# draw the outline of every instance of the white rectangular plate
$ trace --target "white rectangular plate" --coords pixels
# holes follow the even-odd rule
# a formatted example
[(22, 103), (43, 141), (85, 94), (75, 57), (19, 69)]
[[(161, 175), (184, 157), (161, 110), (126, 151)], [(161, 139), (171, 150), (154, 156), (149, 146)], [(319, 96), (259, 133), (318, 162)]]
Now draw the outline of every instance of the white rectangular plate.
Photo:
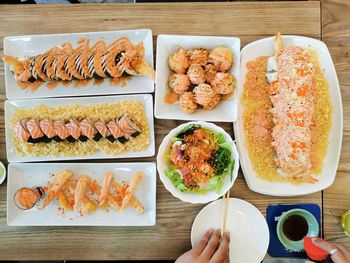
[[(150, 226), (155, 225), (156, 217), (156, 167), (155, 163), (97, 163), (93, 164), (85, 163), (33, 163), (31, 164), (11, 163), (8, 168), (7, 203), (7, 224), (10, 226), (57, 226), (61, 225), (78, 226)], [(102, 209), (98, 209), (90, 215), (81, 216), (77, 213), (72, 211), (65, 211), (64, 216), (58, 209), (58, 202), (55, 200), (43, 210), (39, 210), (38, 206), (26, 211), (20, 210), (14, 203), (13, 198), (16, 191), (23, 187), (27, 187), (42, 186), (46, 185), (51, 175), (62, 169), (68, 169), (72, 171), (74, 176), (87, 175), (97, 180), (101, 186), (103, 174), (107, 171), (114, 171), (116, 181), (124, 180), (128, 182), (133, 174), (138, 171), (142, 171), (144, 176), (135, 193), (135, 197), (141, 202), (145, 209), (143, 214), (138, 213), (133, 209), (129, 207), (122, 213), (111, 208), (107, 212)], [(42, 201), (38, 204), (42, 205)]]
[[(80, 33), (64, 34), (36, 35), (4, 37), (4, 54), (16, 57), (30, 57), (42, 53), (55, 46), (59, 46), (66, 42), (70, 43), (76, 48), (78, 39), (85, 38), (90, 38), (90, 47), (98, 40), (103, 39), (108, 45), (119, 38), (124, 36), (128, 37), (133, 44), (143, 42), (145, 50), (145, 59), (153, 68), (153, 54), (152, 31), (149, 29), (142, 29), (138, 30), (115, 31), (101, 32)], [(79, 88), (74, 87), (74, 83), (67, 87), (60, 84), (54, 89), (48, 89), (44, 83), (34, 93), (30, 89), (24, 90), (18, 87), (9, 66), (5, 64), (5, 77), (6, 95), (8, 99), (40, 98), (47, 97), (77, 96), (90, 95), (118, 94), (137, 93), (150, 93), (154, 91), (154, 81), (148, 77), (132, 77), (132, 79), (126, 82), (126, 86), (116, 85), (110, 85), (109, 79), (105, 79), (101, 84), (94, 85), (92, 80), (86, 87)]]
[[(155, 155), (154, 125), (153, 114), (153, 99), (151, 94), (140, 94), (138, 95), (108, 96), (73, 98), (43, 99), (29, 100), (9, 100), (5, 102), (6, 144), (7, 157), (9, 162), (24, 162), (49, 161), (83, 159), (104, 159), (119, 158), (142, 157), (147, 157)], [(150, 144), (146, 150), (137, 152), (130, 152), (117, 155), (110, 155), (100, 152), (88, 155), (66, 157), (68, 156), (42, 156), (38, 157), (26, 156), (19, 156), (16, 152), (13, 145), (10, 122), (16, 109), (29, 108), (29, 109), (41, 104), (47, 105), (51, 107), (67, 105), (73, 105), (78, 104), (82, 105), (87, 104), (112, 103), (124, 100), (134, 100), (141, 101), (144, 105), (145, 114), (148, 121), (150, 132)]]
[(233, 122), (236, 120), (237, 104), (236, 90), (232, 97), (229, 100), (221, 101), (218, 106), (211, 110), (198, 110), (193, 113), (189, 114), (181, 110), (178, 102), (171, 105), (164, 102), (164, 98), (167, 91), (167, 81), (171, 72), (168, 65), (168, 58), (171, 53), (181, 47), (186, 50), (197, 47), (202, 47), (208, 49), (212, 49), (218, 46), (225, 46), (231, 49), (233, 53), (233, 59), (234, 63), (229, 72), (238, 80), (239, 74), (240, 48), (240, 39), (235, 37), (196, 36), (174, 35), (159, 35), (157, 39), (156, 70), (155, 112), (156, 118), (163, 119), (192, 120), (212, 121), (223, 122)]
[(255, 59), (261, 56), (270, 56), (274, 54), (274, 38), (270, 37), (253, 42), (245, 46), (241, 52), (241, 65), (240, 76), (238, 84), (238, 116), (237, 121), (234, 125), (235, 138), (240, 156), (241, 166), (247, 183), (250, 189), (259, 193), (275, 196), (296, 196), (309, 194), (320, 191), (332, 185), (335, 178), (341, 149), (343, 124), (343, 116), (340, 89), (334, 65), (327, 47), (324, 43), (316, 39), (300, 36), (282, 36), (285, 47), (294, 45), (312, 49), (317, 51), (319, 61), (329, 85), (329, 93), (333, 107), (332, 124), (329, 136), (329, 140), (328, 151), (324, 159), (323, 169), (322, 174), (315, 176), (319, 181), (314, 184), (308, 184), (294, 185), (286, 183), (273, 183), (265, 181), (258, 177), (252, 165), (246, 146), (243, 127), (243, 108), (241, 101), (244, 87), (245, 77), (247, 72), (246, 63)]

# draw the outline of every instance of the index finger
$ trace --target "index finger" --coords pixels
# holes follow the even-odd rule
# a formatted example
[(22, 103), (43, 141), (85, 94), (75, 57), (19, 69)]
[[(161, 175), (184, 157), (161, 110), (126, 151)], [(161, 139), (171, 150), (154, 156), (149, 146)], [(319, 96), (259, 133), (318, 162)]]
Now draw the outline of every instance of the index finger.
[(200, 241), (193, 249), (193, 251), (197, 254), (201, 254), (204, 249), (206, 246), (210, 238), (213, 233), (213, 229), (208, 229)]
[(229, 260), (229, 248), (230, 238), (230, 234), (229, 232), (225, 232), (223, 235), (218, 249), (214, 254), (210, 261), (210, 263), (218, 263), (225, 262), (228, 258)]

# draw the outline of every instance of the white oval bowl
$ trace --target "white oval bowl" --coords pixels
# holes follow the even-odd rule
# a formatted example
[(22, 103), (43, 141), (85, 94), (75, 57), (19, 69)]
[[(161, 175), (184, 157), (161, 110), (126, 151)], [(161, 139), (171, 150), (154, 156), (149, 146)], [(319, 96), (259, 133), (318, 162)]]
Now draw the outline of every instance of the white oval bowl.
[[(202, 203), (207, 203), (217, 199), (224, 195), (233, 185), (235, 180), (236, 180), (239, 168), (239, 156), (234, 142), (229, 134), (225, 132), (225, 130), (212, 123), (201, 121), (195, 122), (188, 122), (181, 125), (170, 131), (168, 135), (164, 138), (159, 148), (157, 159), (157, 167), (160, 178), (166, 189), (175, 197), (183, 201), (195, 204)], [(192, 124), (199, 125), (202, 127), (207, 128), (213, 131), (222, 133), (227, 143), (231, 143), (231, 147), (232, 157), (235, 160), (234, 167), (232, 174), (232, 181), (230, 180), (230, 176), (225, 176), (223, 179), (223, 185), (219, 194), (215, 191), (209, 191), (206, 193), (202, 193), (182, 192), (176, 188), (170, 180), (165, 174), (167, 166), (164, 162), (164, 158), (163, 157), (171, 138), (178, 134), (182, 129)]]
[(343, 124), (343, 114), (342, 103), (339, 84), (334, 64), (327, 47), (322, 41), (315, 39), (302, 36), (286, 35), (282, 37), (285, 47), (294, 45), (306, 48), (310, 48), (318, 52), (319, 63), (329, 84), (329, 94), (333, 109), (332, 118), (332, 125), (328, 137), (329, 143), (326, 156), (324, 156), (322, 173), (315, 177), (319, 181), (314, 184), (305, 183), (298, 185), (282, 182), (272, 182), (266, 181), (259, 177), (254, 168), (247, 149), (246, 140), (244, 135), (243, 114), (243, 106), (241, 100), (243, 95), (245, 78), (247, 73), (246, 63), (260, 56), (268, 56), (274, 54), (274, 37), (270, 37), (258, 40), (250, 43), (243, 48), (241, 52), (240, 76), (237, 87), (238, 105), (238, 111), (237, 120), (234, 124), (234, 132), (241, 161), (241, 165), (245, 180), (249, 188), (253, 191), (262, 194), (273, 196), (298, 196), (311, 194), (325, 189), (331, 186), (335, 179), (336, 174), (341, 151)]

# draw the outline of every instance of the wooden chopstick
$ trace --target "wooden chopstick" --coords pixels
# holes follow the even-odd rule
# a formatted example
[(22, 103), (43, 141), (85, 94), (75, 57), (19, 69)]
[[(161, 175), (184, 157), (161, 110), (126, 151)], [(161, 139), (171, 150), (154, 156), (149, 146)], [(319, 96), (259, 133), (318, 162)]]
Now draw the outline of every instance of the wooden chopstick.
[(221, 230), (221, 234), (222, 236), (225, 231), (226, 233), (227, 220), (227, 216), (228, 206), (230, 195), (230, 188), (225, 194), (223, 198), (223, 207), (224, 205), (223, 210), (224, 208), (223, 217)]

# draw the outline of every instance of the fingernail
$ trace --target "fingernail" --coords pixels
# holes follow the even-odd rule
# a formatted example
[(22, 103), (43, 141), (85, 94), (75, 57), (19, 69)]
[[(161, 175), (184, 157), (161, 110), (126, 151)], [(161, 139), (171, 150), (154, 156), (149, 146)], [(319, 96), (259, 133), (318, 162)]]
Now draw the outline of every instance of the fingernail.
[(210, 228), (208, 231), (209, 234), (212, 234), (214, 230), (212, 229), (214, 228)]
[(230, 232), (227, 232), (225, 233), (229, 241), (230, 239)]

